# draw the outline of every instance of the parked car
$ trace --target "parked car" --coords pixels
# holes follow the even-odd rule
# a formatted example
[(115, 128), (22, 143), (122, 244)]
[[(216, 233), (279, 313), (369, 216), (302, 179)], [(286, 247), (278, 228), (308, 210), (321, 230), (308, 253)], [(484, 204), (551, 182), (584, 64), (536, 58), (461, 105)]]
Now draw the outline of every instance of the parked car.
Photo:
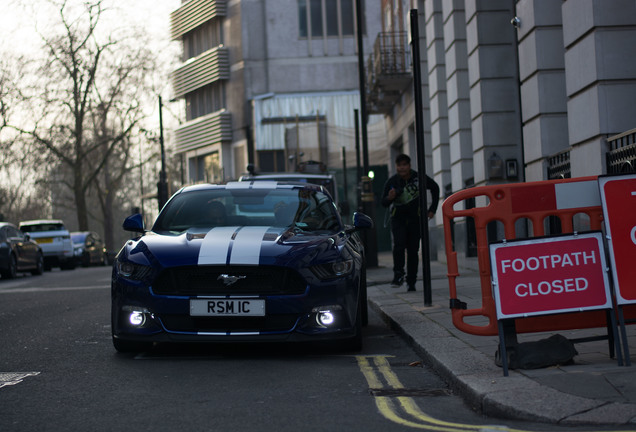
[(126, 219), (123, 226), (125, 230), (141, 233), (139, 237), (127, 241), (116, 257), (112, 282), (112, 336), (115, 349), (121, 352), (146, 350), (155, 342), (304, 341), (328, 341), (345, 344), (349, 349), (360, 349), (362, 317), (366, 310), (366, 282), (363, 247), (357, 231), (374, 225), (369, 217), (360, 213), (354, 214), (352, 226), (344, 224), (330, 196), (321, 185), (242, 181), (219, 185), (196, 185), (181, 189), (165, 205), (150, 231), (145, 231), (141, 215), (135, 214)]
[(106, 265), (108, 261), (108, 258), (105, 245), (100, 236), (96, 232), (88, 231), (82, 231), (80, 232), (71, 232), (70, 234), (74, 250), (74, 254), (77, 264), (87, 267), (93, 265)]
[(43, 252), (39, 245), (31, 239), (29, 235), (21, 232), (15, 225), (5, 222), (0, 222), (0, 274), (3, 279), (12, 279), (20, 272), (30, 272), (34, 275), (42, 275), (44, 267)]
[(76, 268), (75, 260), (73, 248), (69, 232), (61, 220), (44, 219), (42, 220), (32, 220), (20, 222), (19, 227), (21, 231), (30, 235), (30, 237), (38, 243), (42, 249), (44, 256), (44, 266), (45, 270), (51, 270), (52, 267), (59, 267), (64, 270)]

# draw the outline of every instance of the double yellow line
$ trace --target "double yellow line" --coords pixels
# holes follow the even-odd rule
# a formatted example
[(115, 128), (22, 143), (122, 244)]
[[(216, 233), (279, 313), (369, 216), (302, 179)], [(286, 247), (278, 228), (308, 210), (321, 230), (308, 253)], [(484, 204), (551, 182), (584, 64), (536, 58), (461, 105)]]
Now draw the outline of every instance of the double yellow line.
[[(472, 425), (442, 421), (434, 418), (421, 411), (412, 397), (402, 396), (389, 397), (375, 395), (375, 402), (381, 414), (389, 420), (405, 426), (432, 431), (454, 432), (465, 431), (485, 431), (525, 432), (521, 430), (512, 429), (505, 426), (485, 425)], [(359, 368), (365, 377), (371, 389), (377, 389), (388, 388), (398, 390), (405, 388), (391, 368), (386, 356), (356, 356)]]

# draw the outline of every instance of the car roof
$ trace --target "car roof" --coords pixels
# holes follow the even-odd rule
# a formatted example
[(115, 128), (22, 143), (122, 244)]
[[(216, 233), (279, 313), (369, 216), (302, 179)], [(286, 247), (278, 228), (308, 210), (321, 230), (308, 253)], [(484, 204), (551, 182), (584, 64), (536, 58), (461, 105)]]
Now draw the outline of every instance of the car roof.
[(319, 191), (327, 191), (323, 186), (310, 183), (305, 183), (289, 181), (275, 181), (277, 180), (265, 181), (261, 180), (257, 181), (252, 181), (246, 180), (244, 181), (236, 181), (223, 184), (209, 184), (205, 183), (188, 186), (183, 187), (179, 192), (188, 192), (198, 190), (227, 189), (225, 190), (247, 190), (251, 189), (258, 190), (269, 189), (273, 190), (278, 189), (303, 189)]
[(284, 172), (279, 173), (274, 173), (250, 174), (241, 176), (240, 180), (242, 181), (255, 179), (275, 179), (292, 178), (315, 179), (333, 179), (335, 175), (331, 174), (322, 174), (308, 173), (296, 172), (292, 173)]
[(63, 224), (65, 223), (61, 220), (57, 219), (40, 219), (36, 220), (32, 220), (22, 221), (21, 220), (20, 225), (27, 225), (46, 224), (54, 224), (52, 223), (59, 224)]

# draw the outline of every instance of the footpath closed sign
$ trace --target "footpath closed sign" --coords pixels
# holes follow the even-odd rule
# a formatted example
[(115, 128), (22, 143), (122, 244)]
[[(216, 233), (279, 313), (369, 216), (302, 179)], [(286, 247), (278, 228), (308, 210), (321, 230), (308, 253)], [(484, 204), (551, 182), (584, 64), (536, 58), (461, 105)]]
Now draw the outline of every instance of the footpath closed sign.
[(607, 309), (612, 307), (602, 236), (600, 232), (579, 234), (490, 244), (490, 255), (493, 283), (498, 319), (510, 318), (600, 309)]
[(599, 185), (609, 249), (613, 276), (617, 296), (617, 305), (636, 303), (636, 174), (615, 176), (599, 177)]

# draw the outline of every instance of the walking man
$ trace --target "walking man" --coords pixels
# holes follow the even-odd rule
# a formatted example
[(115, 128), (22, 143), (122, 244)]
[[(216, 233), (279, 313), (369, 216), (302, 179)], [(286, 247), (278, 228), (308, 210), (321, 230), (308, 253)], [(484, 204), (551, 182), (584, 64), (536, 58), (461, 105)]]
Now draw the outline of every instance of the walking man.
[[(408, 287), (407, 291), (415, 291), (419, 259), (418, 255), (421, 237), (420, 224), (420, 215), (418, 173), (411, 169), (411, 158), (405, 154), (399, 154), (395, 160), (397, 173), (388, 179), (385, 185), (381, 202), (384, 207), (389, 207), (391, 228), (393, 240), (393, 268), (394, 276), (391, 286), (396, 288), (401, 286), (405, 279), (405, 252), (406, 254), (406, 282)], [(425, 188), (431, 191), (432, 201), (428, 209), (428, 220), (433, 217), (437, 209), (440, 191), (439, 185), (427, 175)]]

